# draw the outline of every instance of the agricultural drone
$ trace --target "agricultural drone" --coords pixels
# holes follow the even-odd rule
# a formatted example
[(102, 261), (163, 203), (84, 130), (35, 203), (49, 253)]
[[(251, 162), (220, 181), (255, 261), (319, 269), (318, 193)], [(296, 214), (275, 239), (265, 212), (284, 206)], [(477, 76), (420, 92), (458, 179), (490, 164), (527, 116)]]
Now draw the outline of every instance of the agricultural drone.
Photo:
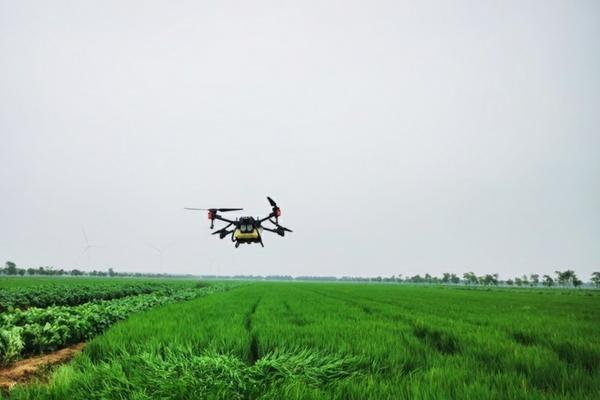
[[(267, 196), (267, 198), (272, 208), (271, 214), (263, 218), (247, 216), (238, 218), (232, 220), (225, 218), (218, 214), (220, 212), (227, 212), (244, 210), (241, 208), (211, 208), (207, 209), (197, 208), (184, 208), (188, 210), (200, 210), (208, 212), (208, 218), (211, 222), (210, 229), (214, 229), (214, 220), (220, 220), (229, 224), (211, 234), (215, 235), (218, 234), (221, 240), (231, 234), (231, 239), (235, 244), (236, 249), (242, 243), (259, 243), (263, 248), (262, 234), (263, 230), (275, 233), (281, 236), (285, 236), (285, 232), (291, 232), (293, 231), (278, 224), (278, 219), (281, 215), (281, 210), (273, 199)], [(266, 221), (271, 223), (275, 226), (269, 229), (261, 224)], [(228, 230), (232, 225), (232, 229)]]

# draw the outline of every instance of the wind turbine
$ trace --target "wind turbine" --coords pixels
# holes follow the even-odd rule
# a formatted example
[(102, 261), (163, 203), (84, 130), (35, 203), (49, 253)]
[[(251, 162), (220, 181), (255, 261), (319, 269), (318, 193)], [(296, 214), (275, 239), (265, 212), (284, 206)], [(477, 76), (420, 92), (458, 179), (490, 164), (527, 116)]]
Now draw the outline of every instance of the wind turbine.
[(166, 250), (174, 244), (172, 243), (171, 243), (167, 245), (162, 247), (163, 248), (154, 245), (150, 243), (147, 243), (148, 246), (156, 251), (159, 255), (159, 267), (161, 270), (162, 273), (163, 259), (163, 254), (165, 250)]
[(83, 255), (87, 254), (88, 262), (88, 267), (91, 267), (91, 249), (93, 248), (97, 248), (104, 247), (104, 245), (102, 245), (90, 244), (84, 228), (82, 228), (82, 231), (83, 235), (86, 245), (81, 253), (77, 259), (77, 261), (79, 261)]

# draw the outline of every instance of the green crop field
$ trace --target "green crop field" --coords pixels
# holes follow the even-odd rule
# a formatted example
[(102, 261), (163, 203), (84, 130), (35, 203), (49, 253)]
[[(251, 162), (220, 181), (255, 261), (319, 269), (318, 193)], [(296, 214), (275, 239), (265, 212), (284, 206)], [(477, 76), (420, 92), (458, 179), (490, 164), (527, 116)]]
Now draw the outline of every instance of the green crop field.
[(11, 399), (169, 399), (439, 399), (458, 398), (481, 399), (583, 399), (600, 398), (600, 292), (591, 290), (503, 289), (472, 289), (461, 287), (365, 284), (280, 283), (244, 283), (190, 300), (168, 304), (129, 316), (89, 342), (84, 351), (70, 363), (62, 366), (37, 383), (18, 386), (9, 393)]
[(193, 287), (195, 282), (190, 280), (165, 280), (121, 279), (115, 280), (100, 278), (55, 278), (8, 278), (0, 279), (0, 312), (18, 308), (21, 309), (33, 307), (44, 308), (57, 305), (64, 305), (73, 306), (96, 300), (108, 300), (135, 295), (175, 289)]
[(208, 285), (190, 280), (154, 280), (108, 279), (100, 280), (83, 278), (79, 279), (59, 278), (51, 279), (10, 279), (0, 280), (0, 366), (6, 366), (24, 357), (51, 352), (89, 339), (102, 332), (116, 322), (127, 318), (130, 314), (161, 305), (197, 298), (227, 288), (222, 285)]

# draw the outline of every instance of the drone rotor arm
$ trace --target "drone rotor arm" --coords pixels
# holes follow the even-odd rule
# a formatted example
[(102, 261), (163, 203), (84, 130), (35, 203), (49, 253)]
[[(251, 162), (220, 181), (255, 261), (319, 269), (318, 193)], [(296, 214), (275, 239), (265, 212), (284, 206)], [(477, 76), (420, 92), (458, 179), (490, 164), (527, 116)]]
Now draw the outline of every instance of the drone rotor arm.
[(285, 232), (293, 232), (292, 230), (282, 226), (278, 224), (274, 221), (271, 219), (269, 219), (269, 222), (273, 223), (274, 226), (275, 224), (275, 229), (268, 228), (263, 226), (261, 226), (263, 230), (275, 233), (282, 237), (285, 236)]
[(269, 223), (270, 222), (276, 226), (276, 227), (288, 232), (293, 232), (292, 230), (281, 225), (271, 219), (269, 219)]
[(259, 223), (261, 223), (265, 221), (269, 220), (276, 215), (275, 214), (273, 211), (272, 213), (271, 213), (267, 216), (263, 218), (258, 220)]
[(232, 221), (231, 223), (230, 223), (222, 228), (212, 233), (214, 236), (214, 234), (218, 234), (221, 231), (223, 231), (230, 227), (233, 223)]
[(229, 224), (222, 228), (212, 233), (212, 235), (214, 235), (219, 234), (221, 239), (222, 239), (232, 232), (234, 231), (228, 231), (227, 228), (229, 228), (232, 224), (233, 223), (229, 223)]
[(260, 227), (265, 231), (271, 232), (273, 233), (277, 233), (277, 230), (268, 228), (266, 227)]
[(235, 221), (227, 219), (228, 218), (223, 218), (223, 217), (217, 214), (214, 214), (213, 217), (216, 220), (220, 220), (229, 223), (230, 225), (235, 223)]

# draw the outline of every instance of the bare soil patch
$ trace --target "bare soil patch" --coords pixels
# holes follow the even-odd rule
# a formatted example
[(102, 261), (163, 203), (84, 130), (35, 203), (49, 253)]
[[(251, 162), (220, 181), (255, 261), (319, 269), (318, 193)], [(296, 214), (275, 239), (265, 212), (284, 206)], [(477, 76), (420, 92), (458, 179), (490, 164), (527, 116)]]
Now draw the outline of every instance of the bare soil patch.
[(67, 362), (83, 349), (86, 343), (80, 343), (64, 348), (55, 352), (22, 360), (18, 361), (7, 367), (0, 370), (0, 390), (9, 390), (18, 383), (24, 382), (33, 377), (39, 376), (39, 372), (49, 366)]

